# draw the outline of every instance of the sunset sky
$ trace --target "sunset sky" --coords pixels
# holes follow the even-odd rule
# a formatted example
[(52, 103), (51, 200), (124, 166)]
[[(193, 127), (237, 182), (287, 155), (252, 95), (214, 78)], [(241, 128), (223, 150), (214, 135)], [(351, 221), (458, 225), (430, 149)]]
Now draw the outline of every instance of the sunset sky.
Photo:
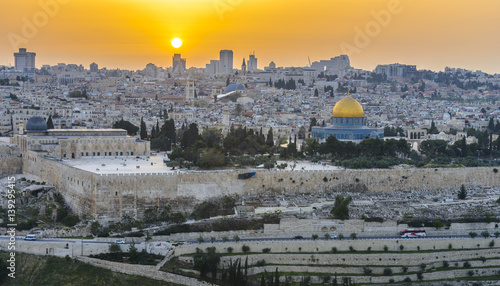
[[(210, 59), (218, 59), (220, 49), (233, 49), (235, 67), (239, 68), (243, 59), (254, 51), (261, 69), (273, 61), (279, 66), (306, 66), (309, 58), (312, 62), (346, 53), (346, 47), (352, 47), (350, 55), (352, 67), (372, 70), (379, 64), (399, 63), (416, 64), (418, 68), (441, 70), (446, 66), (500, 73), (500, 0), (468, 0), (282, 0), (23, 0), (19, 1), (3, 1), (0, 13), (0, 65), (14, 65), (13, 54), (20, 46), (37, 53), (36, 61), (37, 67), (47, 64), (53, 65), (60, 62), (82, 64), (87, 67), (94, 61), (101, 67), (113, 68), (142, 69), (150, 62), (162, 67), (171, 66), (173, 53), (181, 53), (187, 60), (187, 66), (205, 67)], [(176, 50), (170, 43), (175, 36), (183, 40), (183, 45)], [(49, 3), (48, 9), (39, 3)], [(366, 35), (363, 42), (359, 33)], [(389, 16), (382, 19), (378, 15)]]

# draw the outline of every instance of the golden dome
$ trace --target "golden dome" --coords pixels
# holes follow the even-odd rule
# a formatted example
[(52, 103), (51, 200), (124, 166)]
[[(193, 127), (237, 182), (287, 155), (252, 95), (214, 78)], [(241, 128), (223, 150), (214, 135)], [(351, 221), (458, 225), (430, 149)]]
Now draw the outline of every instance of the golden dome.
[(349, 96), (342, 99), (338, 102), (336, 104), (334, 108), (333, 109), (332, 116), (335, 117), (353, 117), (360, 118), (364, 117), (364, 113), (362, 105), (357, 101), (351, 97)]

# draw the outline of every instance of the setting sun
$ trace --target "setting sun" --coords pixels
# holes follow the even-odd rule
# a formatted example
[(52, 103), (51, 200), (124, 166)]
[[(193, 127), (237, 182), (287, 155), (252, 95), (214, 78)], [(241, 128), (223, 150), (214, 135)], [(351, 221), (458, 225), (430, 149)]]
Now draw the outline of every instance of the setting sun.
[(177, 38), (173, 38), (175, 39), (172, 39), (171, 43), (174, 48), (179, 48), (182, 44), (182, 43), (181, 39)]

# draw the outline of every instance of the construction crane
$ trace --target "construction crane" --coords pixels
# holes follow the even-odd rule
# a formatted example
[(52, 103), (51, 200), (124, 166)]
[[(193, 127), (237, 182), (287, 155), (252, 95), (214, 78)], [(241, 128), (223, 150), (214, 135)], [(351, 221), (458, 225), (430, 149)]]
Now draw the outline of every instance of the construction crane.
[(311, 67), (310, 57), (308, 56), (309, 67)]

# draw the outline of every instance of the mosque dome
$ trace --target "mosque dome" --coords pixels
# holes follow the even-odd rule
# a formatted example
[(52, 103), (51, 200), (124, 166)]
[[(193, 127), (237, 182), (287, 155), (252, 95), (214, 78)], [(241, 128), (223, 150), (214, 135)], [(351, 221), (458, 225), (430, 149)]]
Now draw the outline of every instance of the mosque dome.
[(46, 132), (47, 130), (47, 126), (46, 122), (44, 118), (39, 116), (33, 116), (35, 117), (31, 117), (28, 121), (25, 128), (27, 132)]
[(364, 113), (362, 105), (357, 101), (351, 97), (349, 96), (342, 99), (338, 102), (336, 104), (334, 108), (333, 109), (332, 116), (335, 117), (349, 117), (362, 118), (364, 117)]

